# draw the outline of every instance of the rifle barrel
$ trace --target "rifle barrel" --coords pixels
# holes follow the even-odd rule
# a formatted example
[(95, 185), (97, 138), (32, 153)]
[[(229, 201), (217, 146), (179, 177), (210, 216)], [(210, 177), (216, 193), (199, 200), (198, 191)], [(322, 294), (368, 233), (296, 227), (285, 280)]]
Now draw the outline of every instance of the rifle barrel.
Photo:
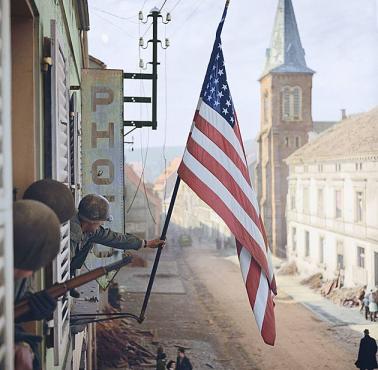
[[(88, 272), (73, 278), (62, 283), (57, 283), (45, 290), (49, 295), (55, 299), (57, 299), (65, 294), (72, 289), (79, 287), (108, 273), (114, 270), (120, 269), (122, 267), (128, 264), (132, 261), (132, 256), (128, 255), (121, 260), (106, 266), (100, 267)], [(16, 319), (23, 315), (28, 313), (30, 310), (28, 299), (22, 299), (15, 307), (15, 311), (14, 315)]]

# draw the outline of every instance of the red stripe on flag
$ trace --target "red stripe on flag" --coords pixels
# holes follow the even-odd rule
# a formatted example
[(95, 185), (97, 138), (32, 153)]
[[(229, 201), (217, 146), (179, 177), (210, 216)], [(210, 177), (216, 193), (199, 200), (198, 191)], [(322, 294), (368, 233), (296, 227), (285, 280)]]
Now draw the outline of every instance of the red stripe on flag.
[(226, 207), (221, 198), (204, 183), (186, 166), (184, 162), (181, 162), (178, 172), (181, 179), (186, 182), (189, 187), (206, 203), (223, 219), (233, 234), (247, 250), (251, 253), (253, 257), (263, 270), (268, 277), (269, 275), (269, 267), (264, 253), (256, 242), (249, 233), (237, 219), (233, 213)]
[(266, 308), (265, 313), (261, 334), (263, 338), (265, 343), (270, 345), (273, 346), (275, 342), (276, 336), (275, 320), (274, 307), (273, 297), (270, 291), (267, 300)]
[(261, 269), (260, 267), (252, 257), (247, 278), (245, 283), (251, 307), (254, 307), (257, 293), (260, 281), (261, 273)]

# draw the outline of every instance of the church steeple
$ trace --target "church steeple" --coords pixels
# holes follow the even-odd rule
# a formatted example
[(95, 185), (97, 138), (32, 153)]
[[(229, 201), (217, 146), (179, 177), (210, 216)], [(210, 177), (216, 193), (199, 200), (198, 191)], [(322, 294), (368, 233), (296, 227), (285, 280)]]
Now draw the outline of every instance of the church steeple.
[(265, 67), (263, 74), (263, 76), (271, 72), (284, 73), (314, 73), (314, 71), (307, 67), (305, 56), (305, 52), (302, 46), (293, 7), (291, 0), (279, 0), (271, 42), (271, 47), (267, 51)]

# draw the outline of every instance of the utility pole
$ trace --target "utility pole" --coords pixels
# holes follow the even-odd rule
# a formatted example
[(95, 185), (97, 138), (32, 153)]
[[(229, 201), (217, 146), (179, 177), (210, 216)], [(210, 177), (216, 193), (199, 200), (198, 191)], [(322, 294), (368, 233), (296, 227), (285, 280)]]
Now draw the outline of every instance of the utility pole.
[[(157, 129), (157, 90), (158, 68), (159, 63), (158, 60), (158, 46), (159, 42), (163, 49), (167, 49), (169, 46), (169, 40), (165, 38), (165, 44), (163, 47), (162, 41), (158, 37), (158, 22), (161, 17), (163, 25), (171, 22), (171, 17), (168, 12), (164, 21), (159, 9), (154, 7), (147, 16), (146, 21), (143, 21), (143, 13), (139, 11), (139, 19), (143, 24), (147, 23), (149, 18), (152, 18), (152, 39), (148, 40), (146, 47), (142, 36), (139, 40), (139, 47), (146, 50), (151, 42), (152, 46), (152, 61), (147, 63), (152, 65), (152, 73), (124, 73), (124, 79), (139, 80), (152, 80), (152, 97), (140, 97), (130, 96), (124, 97), (124, 103), (152, 103), (152, 116), (150, 121), (127, 120), (123, 122), (125, 127), (134, 127), (126, 135), (137, 128), (148, 127), (152, 127), (153, 131)], [(141, 69), (147, 69), (144, 64), (142, 58), (139, 63)]]

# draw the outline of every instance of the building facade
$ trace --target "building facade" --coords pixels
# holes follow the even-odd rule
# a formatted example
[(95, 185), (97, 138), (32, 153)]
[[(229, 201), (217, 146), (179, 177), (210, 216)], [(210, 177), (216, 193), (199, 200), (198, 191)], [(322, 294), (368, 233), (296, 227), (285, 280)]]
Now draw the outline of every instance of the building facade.
[(159, 235), (161, 231), (160, 223), (162, 206), (162, 201), (153, 189), (151, 184), (144, 184), (142, 178), (137, 173), (131, 165), (126, 165), (125, 168), (125, 226), (126, 232), (136, 235), (142, 239), (148, 240), (156, 238), (156, 235)]
[(330, 279), (340, 274), (347, 287), (366, 285), (373, 287), (378, 285), (378, 140), (378, 108), (370, 112), (349, 118), (334, 126), (294, 153), (285, 161), (289, 166), (289, 190), (287, 198), (287, 226), (289, 259), (296, 261), (300, 274), (309, 275), (321, 271), (326, 279)]

